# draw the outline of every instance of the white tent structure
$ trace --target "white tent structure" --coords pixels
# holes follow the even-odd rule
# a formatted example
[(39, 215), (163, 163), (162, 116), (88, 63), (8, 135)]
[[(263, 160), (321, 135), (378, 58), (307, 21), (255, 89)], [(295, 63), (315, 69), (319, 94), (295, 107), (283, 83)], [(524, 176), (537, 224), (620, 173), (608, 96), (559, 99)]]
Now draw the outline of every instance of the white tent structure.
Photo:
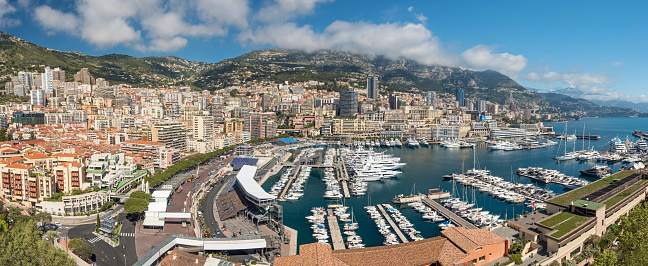
[(236, 177), (236, 181), (237, 183), (244, 193), (246, 198), (250, 201), (255, 203), (256, 205), (261, 206), (269, 204), (275, 201), (276, 197), (266, 192), (254, 179), (257, 169), (257, 167), (255, 166), (244, 165), (239, 172)]

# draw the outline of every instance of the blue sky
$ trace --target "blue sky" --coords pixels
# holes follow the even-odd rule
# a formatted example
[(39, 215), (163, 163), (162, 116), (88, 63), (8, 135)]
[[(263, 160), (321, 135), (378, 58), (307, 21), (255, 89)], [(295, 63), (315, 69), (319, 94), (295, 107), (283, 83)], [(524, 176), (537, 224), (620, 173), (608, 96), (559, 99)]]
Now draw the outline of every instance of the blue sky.
[(524, 86), (544, 90), (572, 87), (583, 91), (583, 97), (590, 99), (616, 99), (648, 102), (643, 78), (648, 57), (644, 51), (648, 44), (647, 19), (643, 13), (648, 4), (628, 1), (371, 1), (281, 0), (254, 1), (233, 0), (0, 0), (0, 29), (39, 45), (60, 50), (78, 51), (93, 55), (120, 53), (141, 57), (155, 55), (173, 55), (195, 61), (214, 62), (240, 55), (250, 50), (271, 47), (293, 48), (309, 51), (320, 49), (337, 49), (413, 59), (425, 64), (451, 65), (478, 70), (495, 69), (510, 76)]

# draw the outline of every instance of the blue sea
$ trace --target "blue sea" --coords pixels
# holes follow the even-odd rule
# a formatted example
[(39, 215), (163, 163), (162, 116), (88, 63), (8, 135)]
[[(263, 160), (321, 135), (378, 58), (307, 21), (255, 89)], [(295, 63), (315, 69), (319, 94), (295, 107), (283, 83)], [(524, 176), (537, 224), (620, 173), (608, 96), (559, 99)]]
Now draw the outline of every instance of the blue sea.
[[(557, 170), (568, 175), (579, 177), (578, 170), (591, 168), (596, 162), (580, 162), (576, 161), (558, 162), (551, 158), (564, 152), (564, 146), (557, 145), (542, 149), (511, 151), (489, 151), (484, 143), (474, 149), (448, 149), (436, 145), (418, 148), (377, 148), (376, 151), (385, 151), (401, 158), (401, 162), (407, 163), (398, 177), (383, 181), (371, 182), (366, 195), (347, 199), (345, 205), (350, 206), (354, 212), (360, 228), (355, 231), (363, 238), (367, 247), (382, 245), (383, 240), (374, 223), (365, 212), (364, 206), (388, 203), (398, 194), (427, 193), (427, 189), (438, 188), (447, 191), (452, 191), (452, 182), (442, 179), (443, 175), (457, 173), (473, 168), (475, 153), (479, 168), (490, 170), (492, 174), (513, 182), (532, 183), (561, 194), (566, 191), (562, 185), (536, 183), (527, 178), (514, 175), (519, 167), (540, 167)], [(546, 126), (553, 126), (556, 133), (563, 133), (565, 125), (569, 134), (583, 134), (583, 126), (585, 126), (584, 134), (601, 135), (601, 140), (579, 140), (567, 142), (567, 151), (591, 147), (602, 152), (606, 147), (606, 141), (618, 136), (622, 139), (637, 140), (632, 134), (636, 128), (648, 132), (648, 118), (590, 118), (566, 123), (545, 123)], [(298, 231), (298, 245), (316, 242), (305, 217), (311, 215), (310, 208), (320, 206), (324, 207), (333, 201), (323, 199), (325, 185), (321, 180), (323, 170), (313, 169), (310, 178), (304, 188), (304, 197), (297, 201), (282, 202), (284, 209), (284, 224)], [(514, 215), (532, 211), (523, 204), (512, 205), (495, 199), (488, 195), (475, 191), (475, 200), (478, 206), (493, 213), (501, 215), (501, 219), (514, 217)], [(412, 222), (423, 237), (428, 238), (440, 235), (438, 224), (424, 221), (419, 213), (403, 204), (401, 211)], [(473, 200), (472, 189), (458, 185), (455, 195)], [(263, 186), (267, 191), (278, 179), (278, 175), (266, 181)], [(617, 163), (609, 166), (615, 172), (625, 164)], [(589, 181), (596, 179), (581, 177)]]

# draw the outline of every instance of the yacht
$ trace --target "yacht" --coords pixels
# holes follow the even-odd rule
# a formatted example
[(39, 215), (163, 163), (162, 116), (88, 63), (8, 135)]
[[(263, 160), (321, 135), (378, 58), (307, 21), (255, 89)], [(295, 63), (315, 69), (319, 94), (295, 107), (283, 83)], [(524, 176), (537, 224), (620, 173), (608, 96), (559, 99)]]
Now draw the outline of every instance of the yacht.
[(395, 146), (398, 147), (402, 147), (403, 144), (402, 143), (399, 139), (396, 139), (395, 142)]
[(408, 147), (419, 147), (419, 143), (415, 138), (411, 138), (407, 140), (407, 143)]
[(459, 148), (460, 146), (460, 144), (458, 142), (454, 141), (445, 141), (441, 143), (442, 146), (446, 148)]
[(627, 151), (627, 147), (617, 136), (610, 141), (610, 146), (611, 152), (618, 153), (626, 153)]
[(579, 171), (582, 175), (589, 176), (598, 177), (600, 178), (605, 176), (609, 174), (610, 168), (610, 167), (602, 165), (595, 165), (595, 166), (589, 169), (585, 170), (579, 170)]
[(429, 146), (429, 141), (428, 143), (425, 139), (421, 139), (420, 144), (420, 145), (425, 146)]
[(635, 144), (635, 147), (640, 151), (646, 151), (648, 150), (648, 146), (646, 141), (642, 138), (643, 139), (639, 139)]

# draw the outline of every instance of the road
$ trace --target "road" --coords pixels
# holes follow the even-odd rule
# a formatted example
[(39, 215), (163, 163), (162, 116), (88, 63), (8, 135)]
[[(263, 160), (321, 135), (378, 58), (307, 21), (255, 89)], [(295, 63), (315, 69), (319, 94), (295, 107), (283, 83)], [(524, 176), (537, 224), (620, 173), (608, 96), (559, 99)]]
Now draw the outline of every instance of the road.
[[(214, 233), (219, 231), (219, 223), (215, 220), (214, 211), (214, 205), (215, 197), (217, 196), (218, 192), (222, 187), (230, 179), (235, 177), (231, 175), (226, 175), (223, 179), (219, 180), (216, 184), (210, 191), (205, 198), (204, 204), (201, 210), (203, 213), (204, 220), (206, 225), (210, 230), (210, 232)], [(216, 237), (225, 238), (224, 234), (216, 234)]]
[(85, 224), (72, 227), (68, 225), (64, 225), (57, 230), (62, 233), (62, 237), (68, 236), (70, 239), (79, 238), (83, 240), (91, 246), (95, 256), (95, 261), (97, 265), (132, 265), (138, 260), (135, 247), (135, 240), (134, 236), (135, 230), (135, 225), (126, 219), (126, 213), (122, 213), (120, 214), (122, 225), (120, 245), (115, 248), (110, 245), (93, 234), (96, 227), (94, 224)]

